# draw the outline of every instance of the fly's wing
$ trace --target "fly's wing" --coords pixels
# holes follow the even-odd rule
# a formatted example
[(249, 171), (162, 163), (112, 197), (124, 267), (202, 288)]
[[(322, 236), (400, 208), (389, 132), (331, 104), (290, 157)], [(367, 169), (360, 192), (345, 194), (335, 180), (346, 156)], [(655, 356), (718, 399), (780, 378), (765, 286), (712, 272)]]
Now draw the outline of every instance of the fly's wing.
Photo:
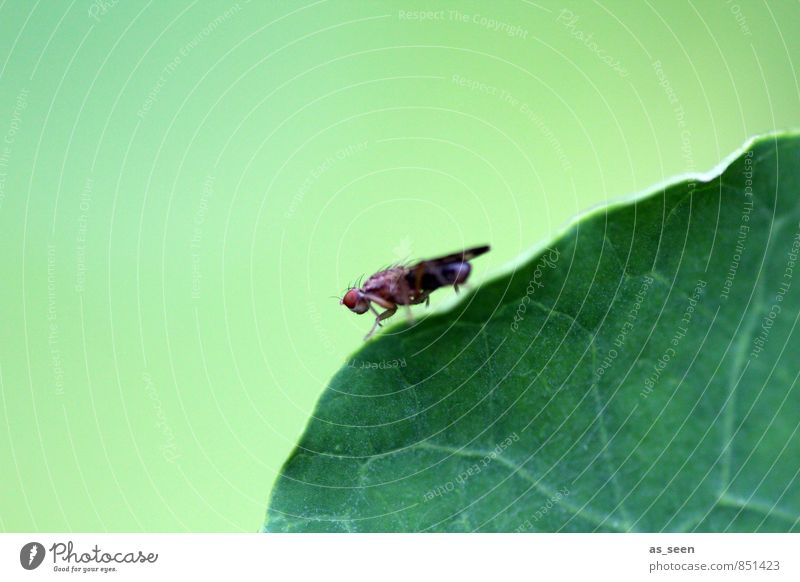
[(411, 267), (412, 271), (421, 265), (426, 264), (432, 266), (458, 262), (467, 262), (489, 251), (491, 247), (488, 245), (483, 245), (440, 257), (423, 261)]

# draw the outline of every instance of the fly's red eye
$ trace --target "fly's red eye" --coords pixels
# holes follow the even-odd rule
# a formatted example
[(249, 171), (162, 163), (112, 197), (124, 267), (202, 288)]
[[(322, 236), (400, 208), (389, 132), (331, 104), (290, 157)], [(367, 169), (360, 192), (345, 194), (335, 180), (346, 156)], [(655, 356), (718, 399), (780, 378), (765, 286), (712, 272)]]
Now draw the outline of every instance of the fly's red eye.
[(353, 309), (356, 305), (358, 301), (359, 297), (358, 291), (355, 289), (351, 289), (343, 296), (342, 303), (349, 309)]

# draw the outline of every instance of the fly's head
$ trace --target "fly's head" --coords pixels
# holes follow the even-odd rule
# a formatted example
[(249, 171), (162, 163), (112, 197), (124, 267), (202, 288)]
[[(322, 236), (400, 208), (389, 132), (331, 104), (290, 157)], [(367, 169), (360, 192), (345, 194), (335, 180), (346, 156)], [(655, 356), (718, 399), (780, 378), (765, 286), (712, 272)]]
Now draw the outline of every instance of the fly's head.
[(364, 297), (364, 293), (358, 288), (350, 288), (345, 294), (339, 302), (344, 305), (353, 312), (357, 314), (362, 314), (368, 311), (369, 307), (369, 301)]

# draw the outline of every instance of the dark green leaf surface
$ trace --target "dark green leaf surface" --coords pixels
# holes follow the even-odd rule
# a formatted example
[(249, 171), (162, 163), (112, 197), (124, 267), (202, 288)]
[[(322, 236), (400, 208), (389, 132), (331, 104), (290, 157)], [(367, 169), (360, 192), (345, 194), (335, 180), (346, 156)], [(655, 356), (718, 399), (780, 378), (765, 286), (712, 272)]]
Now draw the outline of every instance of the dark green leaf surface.
[(757, 139), (718, 176), (678, 183), (584, 217), (546, 248), (508, 273), (467, 294), (453, 310), (428, 317), (413, 327), (401, 326), (366, 344), (332, 380), (274, 488), (264, 531), (796, 531), (800, 529), (800, 349), (800, 263), (800, 137), (786, 136)]

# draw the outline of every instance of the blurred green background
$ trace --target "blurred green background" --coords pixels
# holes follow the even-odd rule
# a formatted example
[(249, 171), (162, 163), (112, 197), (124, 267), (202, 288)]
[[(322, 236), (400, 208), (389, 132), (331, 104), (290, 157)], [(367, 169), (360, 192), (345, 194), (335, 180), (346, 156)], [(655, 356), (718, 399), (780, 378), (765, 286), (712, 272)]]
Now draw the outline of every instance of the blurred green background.
[(327, 381), (359, 344), (371, 322), (345, 311), (334, 298), (350, 281), (394, 260), (440, 254), (488, 241), (494, 251), (476, 262), (476, 283), (559, 229), (576, 213), (684, 172), (708, 170), (753, 134), (800, 125), (798, 3), (753, 1), (581, 2), (138, 2), (107, 0), (36, 3), (8, 0), (0, 4), (0, 245), (2, 336), (0, 355), (0, 529), (8, 531), (256, 531), (262, 523), (270, 487)]

